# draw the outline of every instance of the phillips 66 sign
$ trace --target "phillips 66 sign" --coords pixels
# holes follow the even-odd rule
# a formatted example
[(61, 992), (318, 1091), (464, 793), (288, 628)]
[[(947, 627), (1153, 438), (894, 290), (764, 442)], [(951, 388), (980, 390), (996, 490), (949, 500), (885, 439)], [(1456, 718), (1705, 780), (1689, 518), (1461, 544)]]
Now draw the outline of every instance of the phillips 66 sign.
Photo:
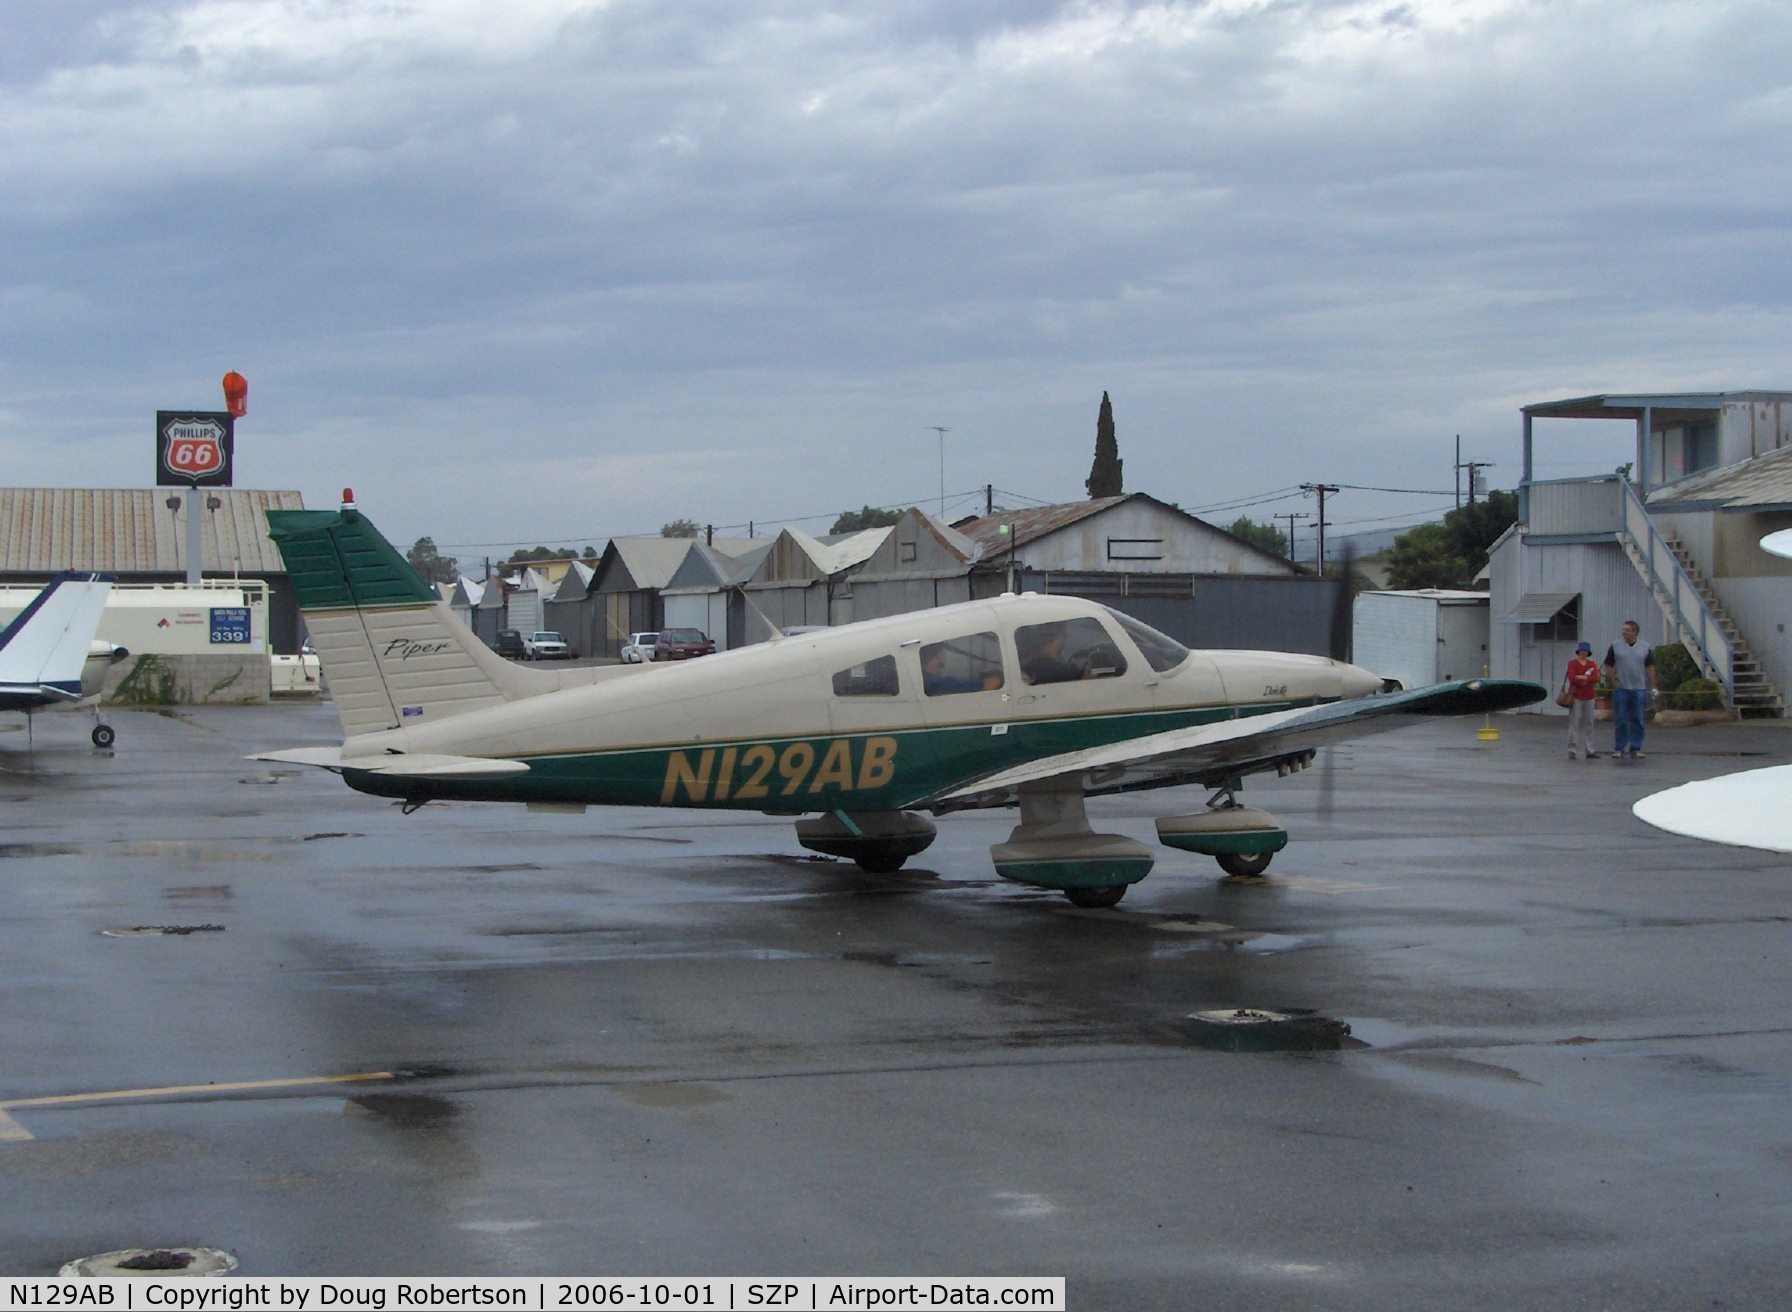
[(230, 486), (232, 482), (233, 418), (226, 412), (158, 411), (156, 484), (180, 486)]

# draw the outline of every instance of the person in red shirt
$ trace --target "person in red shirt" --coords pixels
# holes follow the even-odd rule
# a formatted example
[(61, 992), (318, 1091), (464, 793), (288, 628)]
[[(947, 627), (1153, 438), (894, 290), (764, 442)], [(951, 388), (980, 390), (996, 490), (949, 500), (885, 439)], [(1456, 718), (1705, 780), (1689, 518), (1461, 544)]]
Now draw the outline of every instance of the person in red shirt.
[(1572, 698), (1569, 706), (1568, 755), (1571, 760), (1575, 758), (1577, 743), (1586, 760), (1601, 755), (1592, 748), (1591, 739), (1594, 722), (1594, 700), (1600, 676), (1599, 666), (1592, 660), (1590, 643), (1583, 641), (1578, 644), (1575, 655), (1568, 663), (1563, 686)]

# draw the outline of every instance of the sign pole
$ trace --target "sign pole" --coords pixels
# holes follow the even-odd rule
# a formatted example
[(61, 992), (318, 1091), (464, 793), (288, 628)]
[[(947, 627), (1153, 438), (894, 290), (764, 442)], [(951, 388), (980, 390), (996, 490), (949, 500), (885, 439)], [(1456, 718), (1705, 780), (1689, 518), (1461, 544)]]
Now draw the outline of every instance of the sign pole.
[(201, 511), (202, 501), (200, 488), (194, 486), (187, 488), (185, 500), (187, 519), (187, 557), (186, 582), (189, 587), (196, 587), (201, 583), (203, 541)]

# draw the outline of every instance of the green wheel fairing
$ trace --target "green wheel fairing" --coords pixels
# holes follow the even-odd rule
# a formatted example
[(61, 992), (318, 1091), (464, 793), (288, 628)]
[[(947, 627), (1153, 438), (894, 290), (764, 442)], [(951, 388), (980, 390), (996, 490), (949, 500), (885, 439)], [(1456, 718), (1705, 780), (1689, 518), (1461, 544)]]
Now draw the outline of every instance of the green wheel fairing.
[(1202, 855), (1216, 856), (1228, 854), (1253, 855), (1276, 853), (1288, 845), (1289, 837), (1286, 829), (1251, 829), (1227, 831), (1209, 831), (1196, 834), (1159, 834), (1159, 841), (1169, 847)]
[[(657, 746), (604, 752), (528, 757), (529, 774), (500, 780), (462, 781), (394, 777), (345, 767), (344, 780), (361, 792), (410, 800), (528, 801), (812, 812), (828, 810), (890, 811), (907, 809), (952, 788), (1047, 755), (1102, 746), (1143, 735), (1235, 718), (1237, 707), (1215, 706), (1167, 711), (1008, 722), (1007, 733), (993, 733), (989, 724), (795, 738)], [(876, 766), (885, 750), (891, 767), (886, 779)], [(1250, 708), (1253, 713), (1287, 709), (1292, 703)]]

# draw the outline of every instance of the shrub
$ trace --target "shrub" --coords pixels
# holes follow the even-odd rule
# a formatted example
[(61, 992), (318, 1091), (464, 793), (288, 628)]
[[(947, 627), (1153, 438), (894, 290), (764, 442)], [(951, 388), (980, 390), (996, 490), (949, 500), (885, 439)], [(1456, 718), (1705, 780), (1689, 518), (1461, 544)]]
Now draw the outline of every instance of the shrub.
[(1660, 688), (1678, 690), (1690, 680), (1699, 679), (1701, 671), (1682, 643), (1675, 642), (1655, 648), (1653, 654), (1657, 683)]
[(1721, 698), (1719, 686), (1715, 681), (1705, 678), (1695, 677), (1684, 681), (1662, 696), (1662, 705), (1666, 708), (1680, 710), (1715, 710), (1721, 708)]

